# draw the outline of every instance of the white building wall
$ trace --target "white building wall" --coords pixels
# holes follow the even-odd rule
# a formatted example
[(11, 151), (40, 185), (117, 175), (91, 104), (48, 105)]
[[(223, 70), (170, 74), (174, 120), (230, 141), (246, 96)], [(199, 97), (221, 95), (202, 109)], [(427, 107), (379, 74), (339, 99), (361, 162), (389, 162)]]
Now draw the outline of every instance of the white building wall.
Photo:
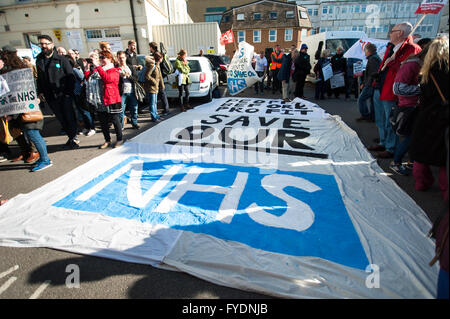
[[(299, 1), (292, 1), (307, 8), (313, 26), (318, 32), (343, 30), (354, 31), (364, 31), (369, 37), (380, 38), (387, 38), (389, 29), (396, 24), (407, 21), (414, 25), (420, 16), (414, 14), (422, 0), (369, 0), (365, 1), (345, 0), (301, 0)], [(423, 37), (434, 37), (438, 31), (439, 22), (441, 14), (437, 15), (428, 15), (417, 31)]]
[[(62, 46), (68, 49), (75, 42), (69, 42), (67, 31), (79, 30), (81, 46), (80, 50), (81, 56), (87, 56), (88, 52), (98, 47), (98, 42), (104, 39), (113, 43), (113, 48), (126, 48), (128, 40), (135, 39), (130, 5), (129, 0), (111, 0), (43, 1), (32, 0), (28, 3), (18, 5), (14, 0), (2, 1), (0, 3), (0, 9), (5, 13), (0, 13), (0, 46), (8, 44), (18, 48), (23, 48), (27, 47), (24, 34), (49, 34), (53, 39), (56, 46)], [(152, 26), (170, 23), (167, 7), (167, 0), (133, 0), (138, 42), (140, 49), (140, 53), (148, 54), (148, 44), (152, 39)], [(168, 0), (173, 9), (170, 17), (171, 23), (185, 23), (192, 22), (187, 13), (185, 0)], [(91, 35), (101, 33), (102, 38), (89, 38), (87, 30), (101, 30), (97, 32), (90, 32)], [(108, 33), (116, 33), (121, 37), (108, 37)], [(60, 31), (61, 41), (55, 35), (54, 30)], [(79, 21), (78, 25), (73, 17), (77, 14), (78, 9)], [(107, 32), (111, 29), (119, 32)]]

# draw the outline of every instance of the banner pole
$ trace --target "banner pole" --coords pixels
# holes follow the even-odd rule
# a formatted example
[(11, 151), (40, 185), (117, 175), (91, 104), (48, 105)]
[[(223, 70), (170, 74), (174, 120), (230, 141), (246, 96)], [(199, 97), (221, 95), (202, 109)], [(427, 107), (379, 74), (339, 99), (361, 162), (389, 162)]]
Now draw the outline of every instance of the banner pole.
[(416, 24), (413, 28), (411, 32), (411, 35), (413, 35), (413, 34), (418, 27), (423, 21), (425, 18), (427, 14), (424, 14), (417, 22)]

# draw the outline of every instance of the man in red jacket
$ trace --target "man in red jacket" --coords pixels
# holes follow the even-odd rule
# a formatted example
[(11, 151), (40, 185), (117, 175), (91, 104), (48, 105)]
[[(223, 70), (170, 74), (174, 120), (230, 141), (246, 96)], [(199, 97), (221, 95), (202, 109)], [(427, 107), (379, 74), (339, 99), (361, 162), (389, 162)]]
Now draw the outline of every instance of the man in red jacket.
[(375, 89), (374, 96), (374, 102), (375, 112), (379, 117), (379, 119), (383, 124), (381, 128), (379, 126), (380, 134), (380, 144), (374, 147), (369, 148), (369, 150), (378, 151), (377, 158), (392, 158), (398, 143), (398, 137), (393, 130), (391, 123), (390, 125), (389, 117), (392, 107), (396, 105), (397, 98), (393, 91), (394, 80), (402, 62), (408, 58), (412, 54), (416, 54), (421, 52), (421, 47), (414, 43), (411, 35), (412, 25), (408, 22), (404, 22), (393, 27), (389, 34), (390, 39), (390, 43), (387, 48), (379, 70), (380, 75), (379, 90)]

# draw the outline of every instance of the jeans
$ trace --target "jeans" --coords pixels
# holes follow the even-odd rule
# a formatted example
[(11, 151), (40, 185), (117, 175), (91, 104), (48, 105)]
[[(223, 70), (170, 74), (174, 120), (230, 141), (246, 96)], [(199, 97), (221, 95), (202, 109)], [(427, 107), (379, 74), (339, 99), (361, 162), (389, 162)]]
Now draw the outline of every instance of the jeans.
[[(254, 88), (255, 88), (255, 92), (258, 93), (258, 90), (259, 88), (262, 94), (264, 90), (264, 81), (257, 81), (259, 82), (255, 83)], [(256, 71), (257, 74), (259, 78), (263, 77), (264, 73), (264, 71)]]
[(85, 129), (90, 130), (95, 130), (95, 126), (91, 114), (88, 110), (85, 110), (82, 106), (83, 101), (81, 101), (81, 97), (79, 96), (75, 96), (74, 101), (79, 114), (81, 115), (81, 118), (84, 124)]
[(157, 113), (157, 93), (147, 93), (147, 95), (149, 102), (149, 107), (152, 119), (154, 121), (160, 118), (160, 117)]
[(372, 107), (368, 107), (367, 102), (372, 102), (373, 92), (374, 91), (372, 87), (370, 87), (364, 86), (364, 87), (358, 99), (359, 113), (364, 117), (370, 117), (372, 116), (371, 111)]
[(120, 121), (120, 113), (97, 112), (98, 116), (98, 118), (101, 124), (101, 128), (106, 142), (111, 142), (111, 137), (109, 131), (109, 123), (112, 122), (113, 124), (117, 140), (117, 141), (121, 141), (123, 137), (122, 134), (122, 127)]
[(440, 268), (440, 271), (438, 277), (438, 282), (437, 299), (449, 299), (449, 273), (444, 270), (445, 269)]
[(316, 100), (320, 98), (320, 99), (324, 99), (326, 90), (326, 84), (322, 79), (317, 82), (316, 81), (315, 88), (315, 98)]
[(385, 139), (385, 143), (384, 145), (387, 151), (394, 153), (399, 141), (399, 138), (394, 131), (392, 127), (392, 125), (389, 120), (389, 116), (391, 112), (392, 107), (396, 105), (396, 101), (382, 101), (383, 106), (384, 108), (385, 116), (384, 121)]
[(24, 129), (24, 133), (30, 141), (31, 140), (34, 144), (38, 152), (40, 157), (39, 162), (43, 162), (48, 164), (50, 163), (50, 159), (48, 155), (47, 148), (45, 141), (42, 137), (38, 129)]
[(410, 136), (406, 136), (397, 146), (395, 150), (394, 157), (394, 163), (399, 164), (401, 164), (404, 156), (408, 151), (409, 149), (411, 137)]
[(170, 112), (168, 100), (167, 95), (165, 91), (166, 90), (162, 88), (162, 84), (160, 84), (158, 95), (158, 97), (161, 101), (163, 105), (164, 109), (164, 113), (168, 113)]
[(130, 110), (131, 120), (133, 126), (137, 126), (138, 110), (138, 102), (133, 91), (130, 93), (124, 93), (121, 98), (122, 110), (120, 114), (120, 122), (123, 128), (124, 124), (124, 120), (126, 107), (128, 106)]
[(380, 90), (378, 89), (374, 89), (373, 96), (374, 113), (375, 119), (375, 123), (378, 129), (379, 133), (379, 145), (386, 146), (385, 143), (385, 114), (383, 104), (381, 100), (379, 99), (380, 95)]
[(77, 134), (77, 125), (76, 118), (74, 110), (72, 103), (72, 97), (64, 94), (59, 96), (56, 100), (48, 101), (48, 103), (53, 112), (60, 123), (63, 129), (66, 133), (70, 140), (74, 139)]

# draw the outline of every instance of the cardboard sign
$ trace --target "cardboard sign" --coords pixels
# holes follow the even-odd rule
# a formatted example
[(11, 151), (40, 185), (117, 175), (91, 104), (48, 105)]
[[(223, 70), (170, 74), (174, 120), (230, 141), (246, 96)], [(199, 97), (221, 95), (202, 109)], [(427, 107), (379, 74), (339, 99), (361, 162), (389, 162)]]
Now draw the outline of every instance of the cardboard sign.
[(331, 63), (329, 63), (323, 67), (322, 70), (324, 77), (324, 81), (327, 81), (329, 79), (333, 76), (333, 72), (332, 68)]
[(0, 116), (7, 115), (24, 113), (39, 109), (39, 106), (37, 102), (37, 94), (32, 69), (28, 68), (8, 72), (2, 75), (3, 79), (5, 80), (10, 91), (0, 97)]
[(355, 77), (359, 77), (363, 76), (364, 67), (362, 63), (354, 63), (353, 66), (353, 76)]

